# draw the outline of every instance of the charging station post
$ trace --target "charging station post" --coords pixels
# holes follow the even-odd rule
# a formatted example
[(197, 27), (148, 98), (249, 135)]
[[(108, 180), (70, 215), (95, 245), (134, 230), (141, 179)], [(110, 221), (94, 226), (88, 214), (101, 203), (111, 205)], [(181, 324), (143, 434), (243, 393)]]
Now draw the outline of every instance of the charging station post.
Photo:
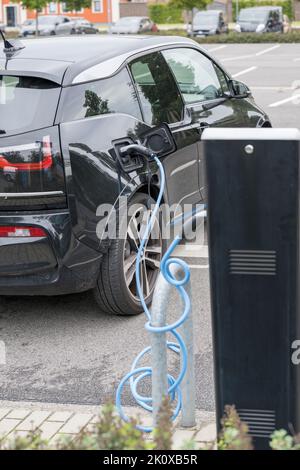
[(247, 423), (256, 449), (269, 449), (270, 434), (279, 428), (294, 433), (300, 432), (300, 367), (292, 362), (292, 346), (295, 340), (300, 339), (300, 242), (300, 180), (300, 132), (296, 129), (222, 129), (215, 128), (205, 130), (202, 137), (204, 149), (208, 192), (208, 235), (215, 374), (217, 421), (219, 430), (225, 405), (234, 404), (242, 420)]

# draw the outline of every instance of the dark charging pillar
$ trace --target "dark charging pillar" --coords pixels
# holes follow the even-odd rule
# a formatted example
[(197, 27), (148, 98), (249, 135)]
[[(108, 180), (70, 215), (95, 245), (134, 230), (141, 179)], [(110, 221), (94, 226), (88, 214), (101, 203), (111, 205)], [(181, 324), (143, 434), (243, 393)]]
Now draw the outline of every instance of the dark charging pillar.
[(299, 149), (300, 131), (293, 129), (224, 129), (205, 129), (203, 137), (208, 193), (208, 232), (215, 373), (217, 418), (219, 424), (226, 404), (235, 405), (242, 420), (248, 423), (256, 449), (268, 448), (270, 434), (276, 429), (283, 428), (292, 432), (300, 432), (300, 367), (295, 360), (295, 341), (300, 339), (299, 299), (300, 283), (299, 251), (300, 167)]

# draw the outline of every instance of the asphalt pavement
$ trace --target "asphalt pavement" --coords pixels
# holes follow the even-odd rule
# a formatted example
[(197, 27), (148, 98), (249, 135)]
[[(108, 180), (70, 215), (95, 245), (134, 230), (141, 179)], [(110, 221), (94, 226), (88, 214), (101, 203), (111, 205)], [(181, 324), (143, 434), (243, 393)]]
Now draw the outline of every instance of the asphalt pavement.
[[(99, 311), (90, 293), (49, 298), (14, 297), (1, 298), (0, 304), (0, 384), (0, 400), (27, 401), (96, 405), (113, 399), (116, 386), (123, 375), (128, 372), (135, 355), (148, 345), (150, 340), (144, 329), (145, 319), (143, 315), (136, 317), (112, 317)], [(269, 114), (274, 127), (300, 127), (300, 45), (285, 44), (211, 45), (206, 47), (226, 68), (233, 76), (249, 85), (257, 102)], [(214, 395), (207, 251), (199, 246), (181, 248), (178, 254), (185, 257), (191, 266), (192, 278), (197, 387), (197, 407), (206, 410), (214, 410)], [(169, 304), (170, 320), (180, 313), (178, 298), (174, 292)], [(170, 357), (170, 369), (176, 371), (176, 359)], [(124, 402), (129, 405), (133, 403), (127, 392), (124, 397)], [(6, 354), (6, 364), (1, 364), (4, 360), (3, 348)]]

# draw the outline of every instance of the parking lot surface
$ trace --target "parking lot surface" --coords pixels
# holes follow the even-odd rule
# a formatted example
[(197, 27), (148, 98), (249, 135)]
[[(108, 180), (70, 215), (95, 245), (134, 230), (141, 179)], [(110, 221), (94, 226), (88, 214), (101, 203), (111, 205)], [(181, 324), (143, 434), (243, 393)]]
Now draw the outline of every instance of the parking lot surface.
[[(0, 299), (0, 342), (6, 353), (6, 364), (0, 364), (0, 400), (52, 402), (52, 403), (99, 404), (112, 399), (118, 382), (129, 369), (134, 357), (151, 341), (144, 329), (145, 316), (125, 318), (107, 316), (99, 311), (90, 293), (50, 298), (13, 297)], [(300, 127), (300, 45), (286, 44), (212, 45), (205, 47), (219, 60), (233, 76), (249, 85), (258, 104), (269, 114), (274, 127)], [(197, 407), (206, 410), (214, 410), (212, 351), (207, 250), (194, 246), (180, 249), (177, 254), (186, 258), (192, 268), (193, 307), (195, 322), (195, 339), (197, 390)], [(179, 313), (177, 297), (175, 293), (170, 300), (170, 318), (176, 318)], [(129, 405), (133, 403), (128, 393), (124, 395), (124, 402)], [(174, 359), (170, 358), (171, 370), (177, 368)]]

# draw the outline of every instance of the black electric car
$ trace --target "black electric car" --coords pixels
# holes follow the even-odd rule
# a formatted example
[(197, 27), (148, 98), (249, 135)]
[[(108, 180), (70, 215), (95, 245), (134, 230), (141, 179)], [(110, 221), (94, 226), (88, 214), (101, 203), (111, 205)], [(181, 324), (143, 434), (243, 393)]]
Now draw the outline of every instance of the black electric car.
[[(141, 310), (135, 287), (135, 263), (138, 239), (132, 236), (133, 228), (139, 236), (142, 215), (149, 205), (149, 193), (154, 201), (159, 191), (159, 180), (155, 163), (148, 164), (137, 157), (122, 157), (119, 149), (131, 143), (143, 141), (164, 131), (168, 125), (175, 143), (173, 153), (161, 152), (167, 180), (164, 202), (171, 204), (197, 203), (203, 201), (205, 190), (200, 142), (202, 130), (208, 126), (226, 126), (262, 127), (271, 125), (267, 115), (256, 106), (249, 90), (245, 85), (232, 79), (216, 61), (191, 40), (173, 37), (108, 37), (84, 37), (29, 39), (22, 40), (23, 49), (1, 51), (0, 63), (0, 295), (53, 295), (93, 290), (101, 310), (114, 314), (135, 314)], [(159, 235), (149, 241), (143, 258), (142, 275), (145, 296), (150, 303), (164, 245)], [(118, 212), (121, 195), (135, 210), (126, 221), (126, 237), (107, 238), (104, 233), (107, 219), (106, 206), (112, 205)]]

